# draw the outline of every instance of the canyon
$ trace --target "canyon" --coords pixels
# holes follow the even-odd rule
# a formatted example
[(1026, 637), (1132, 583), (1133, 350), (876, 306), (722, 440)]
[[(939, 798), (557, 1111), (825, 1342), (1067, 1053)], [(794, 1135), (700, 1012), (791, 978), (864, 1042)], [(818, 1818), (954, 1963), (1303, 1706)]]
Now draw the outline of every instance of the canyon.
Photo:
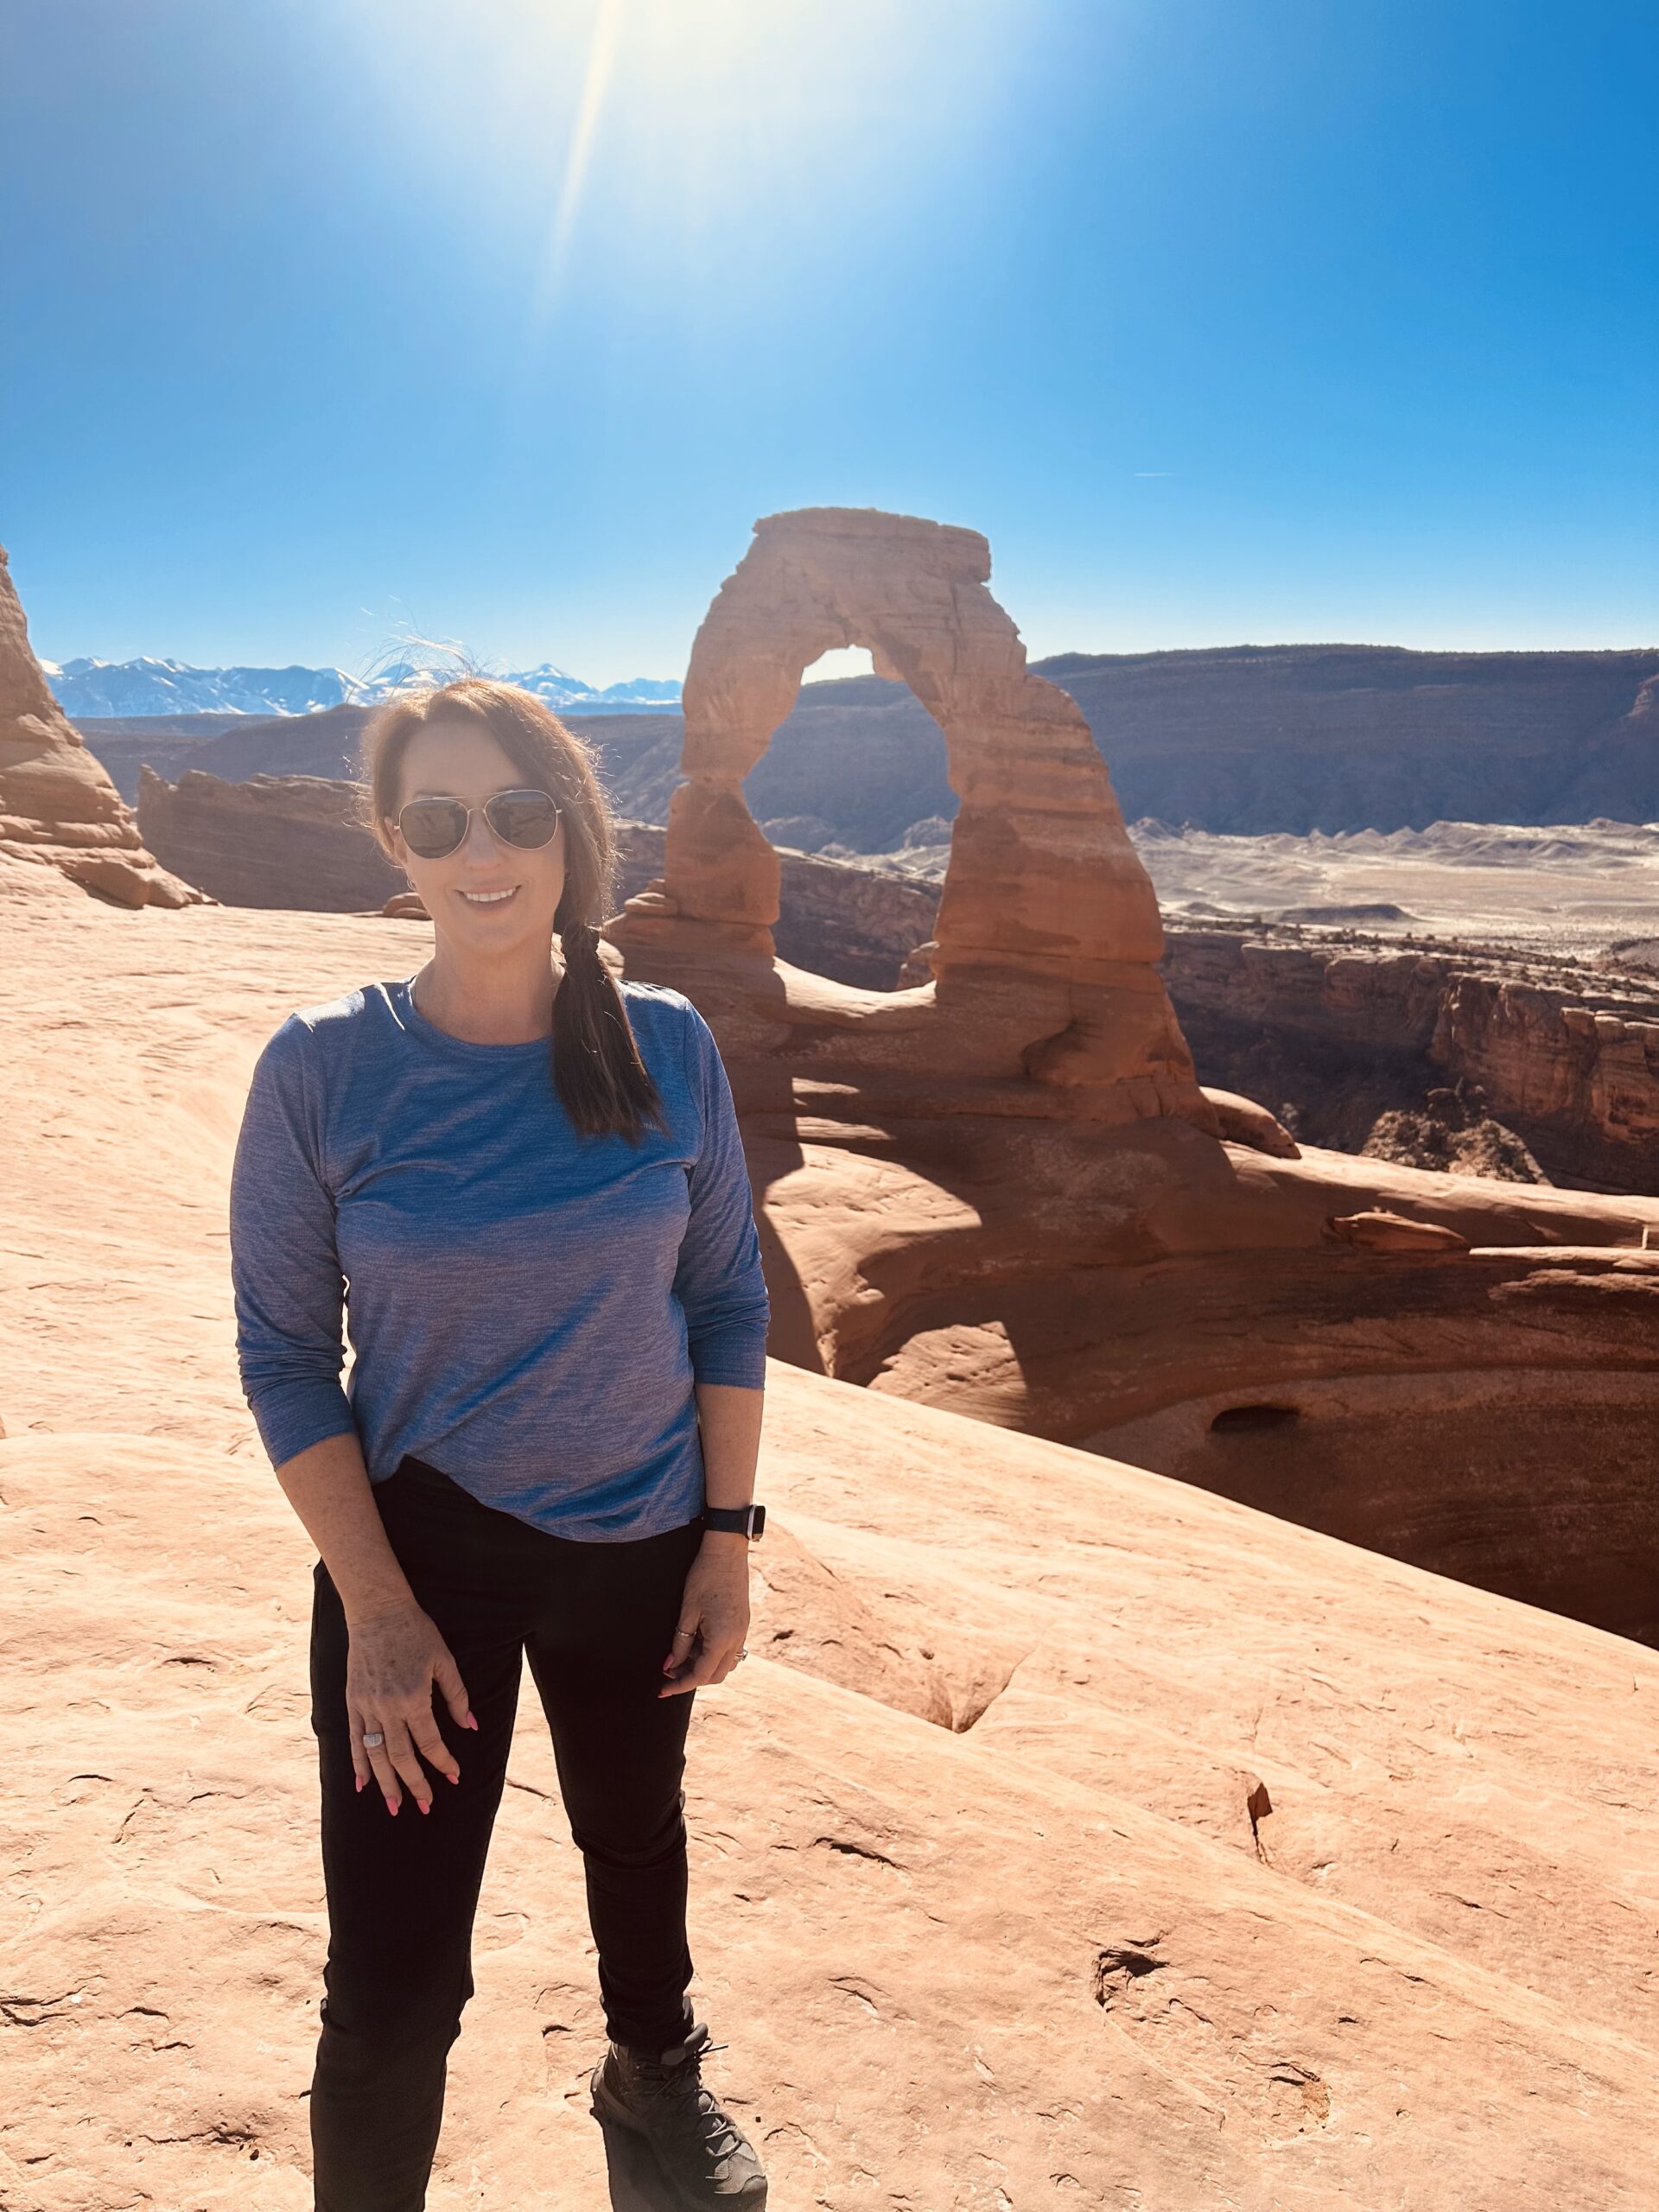
[(1313, 1142), (1359, 1151), (1382, 1115), (1421, 1109), (1431, 1091), (1458, 1085), (1478, 1096), (1485, 1114), (1521, 1138), (1552, 1183), (1659, 1194), (1659, 976), (1590, 969), (1501, 949), (1471, 950), (1431, 944), (1405, 947), (1286, 926), (1241, 930), (1219, 924), (1172, 931), (1164, 973), (1205, 1080), (1263, 1099)]
[[(706, 1928), (705, 1996), (781, 2203), (1131, 2206), (1637, 2212), (1649, 2192), (1659, 2032), (1649, 1958), (1659, 1917), (1659, 1548), (1649, 1465), (1659, 1383), (1659, 1198), (1453, 1175), (1327, 1149), (1276, 1127), (1272, 1094), (1218, 1098), (1194, 1039), (1237, 993), (1264, 1030), (1317, 999), (1354, 1044), (1396, 1006), (1427, 1064), (1456, 976), (1394, 978), (1392, 944), (1356, 980), (1348, 946), (1205, 926), (1188, 974), (1082, 709), (1028, 665), (976, 533), (861, 510), (766, 518), (697, 634), (666, 826), (625, 829), (626, 877), (601, 939), (613, 973), (683, 990), (715, 1028), (741, 1122), (773, 1306), (753, 1664), (693, 1718), (694, 1949)], [(17, 1929), (0, 1934), (11, 2019), (0, 2175), (19, 2212), (73, 2212), (134, 2193), (192, 2209), (305, 2202), (303, 2102), (322, 1932), (304, 1663), (310, 1549), (268, 1472), (235, 1382), (225, 1262), (224, 1192), (249, 1071), (284, 1014), (424, 957), (412, 918), (229, 904), (117, 906), (53, 868), (0, 850), (0, 1031), (23, 1114), (3, 1166), (0, 1282), (18, 1319), (0, 1389), (1, 1572), (19, 1720), (6, 1822)], [(582, 2084), (596, 2042), (578, 1878), (545, 1740), (525, 1717), (480, 1916), (478, 1991), (457, 2055), (434, 2205), (601, 2203), (607, 2183)], [(955, 816), (941, 883), (776, 849), (747, 800), (814, 659), (850, 644), (914, 691), (946, 747)], [(140, 818), (202, 840), (213, 820), (349, 823), (337, 793), (226, 799), (185, 775)]]

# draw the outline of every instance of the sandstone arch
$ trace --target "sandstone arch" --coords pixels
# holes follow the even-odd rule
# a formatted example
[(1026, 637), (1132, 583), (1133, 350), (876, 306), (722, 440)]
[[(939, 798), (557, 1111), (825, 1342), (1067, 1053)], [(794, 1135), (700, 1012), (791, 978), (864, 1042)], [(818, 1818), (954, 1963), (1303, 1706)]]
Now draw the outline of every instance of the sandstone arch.
[[(933, 981), (913, 994), (915, 1024), (951, 1016), (950, 1046), (931, 1065), (1076, 1092), (1073, 1109), (1108, 1121), (1174, 1113), (1213, 1128), (1156, 965), (1164, 947), (1159, 910), (1083, 713), (1064, 692), (1029, 671), (1016, 626), (988, 590), (989, 545), (979, 532), (872, 510), (811, 508), (762, 518), (750, 549), (715, 598), (695, 640), (684, 687), (683, 782), (672, 797), (663, 879), (629, 904), (610, 933), (638, 974), (662, 955), (774, 964), (772, 928), (779, 912), (779, 859), (747, 807), (741, 785), (794, 703), (804, 671), (828, 649), (865, 646), (880, 674), (906, 682), (943, 729), (959, 810), (929, 963)], [(834, 1014), (841, 1058), (856, 1058), (861, 1025), (890, 1039), (897, 1010), (844, 1002)], [(1032, 1096), (1028, 1110), (1052, 1113), (1055, 1103)]]

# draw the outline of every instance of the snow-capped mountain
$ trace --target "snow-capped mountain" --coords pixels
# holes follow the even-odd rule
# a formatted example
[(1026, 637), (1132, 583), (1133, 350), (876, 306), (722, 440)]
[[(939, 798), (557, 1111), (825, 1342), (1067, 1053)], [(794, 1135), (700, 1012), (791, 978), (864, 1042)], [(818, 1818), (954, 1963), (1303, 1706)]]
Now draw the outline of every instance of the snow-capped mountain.
[(535, 693), (556, 709), (569, 708), (584, 712), (628, 711), (655, 705), (677, 706), (682, 691), (678, 681), (635, 678), (597, 690), (550, 662), (535, 668), (510, 674), (505, 679)]
[[(453, 671), (402, 663), (379, 669), (369, 678), (356, 678), (337, 668), (205, 668), (147, 656), (119, 664), (83, 657), (61, 664), (42, 662), (43, 672), (70, 718), (143, 718), (207, 713), (236, 713), (263, 718), (305, 714), (346, 703), (372, 705), (401, 690), (443, 681)], [(508, 675), (505, 680), (523, 685), (557, 709), (588, 714), (632, 712), (677, 706), (681, 688), (677, 682), (641, 678), (597, 689), (550, 662)]]
[(338, 705), (357, 696), (353, 680), (338, 669), (229, 667), (204, 670), (175, 661), (148, 656), (120, 664), (81, 657), (61, 665), (42, 663), (49, 684), (70, 717), (131, 717), (232, 712), (263, 717), (305, 713)]

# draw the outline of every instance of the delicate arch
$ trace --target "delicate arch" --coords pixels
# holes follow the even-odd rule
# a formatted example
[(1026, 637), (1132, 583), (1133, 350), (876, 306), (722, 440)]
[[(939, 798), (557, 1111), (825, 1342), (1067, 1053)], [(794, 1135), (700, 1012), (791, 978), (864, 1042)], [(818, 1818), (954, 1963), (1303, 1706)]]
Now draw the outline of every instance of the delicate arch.
[[(972, 1014), (981, 1037), (950, 1043), (950, 1063), (1069, 1086), (1138, 1085), (1119, 1105), (1134, 1113), (1180, 1112), (1203, 1119), (1190, 1058), (1156, 969), (1164, 941), (1155, 892), (1133, 845), (1086, 720), (1070, 696), (1029, 671), (1016, 626), (988, 591), (989, 545), (978, 532), (876, 511), (817, 508), (768, 517), (757, 524), (753, 544), (713, 601), (694, 642), (683, 690), (683, 778), (671, 800), (663, 879), (634, 901), (612, 933), (632, 963), (649, 949), (772, 957), (780, 880), (777, 855), (748, 810), (741, 785), (794, 705), (804, 672), (826, 651), (851, 645), (869, 649), (878, 674), (906, 682), (944, 733), (950, 780), (960, 800), (931, 957), (938, 1010)], [(843, 1037), (861, 1019), (850, 1007), (837, 1027)]]

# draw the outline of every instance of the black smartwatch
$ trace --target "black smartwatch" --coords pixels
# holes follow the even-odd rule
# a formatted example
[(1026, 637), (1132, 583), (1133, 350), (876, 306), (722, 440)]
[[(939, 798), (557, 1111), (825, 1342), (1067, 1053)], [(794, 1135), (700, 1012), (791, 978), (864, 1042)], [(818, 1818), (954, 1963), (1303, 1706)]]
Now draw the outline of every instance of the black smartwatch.
[(766, 1520), (766, 1508), (763, 1504), (752, 1503), (740, 1508), (706, 1507), (702, 1517), (705, 1529), (713, 1532), (746, 1535), (752, 1542), (759, 1540), (763, 1534)]

